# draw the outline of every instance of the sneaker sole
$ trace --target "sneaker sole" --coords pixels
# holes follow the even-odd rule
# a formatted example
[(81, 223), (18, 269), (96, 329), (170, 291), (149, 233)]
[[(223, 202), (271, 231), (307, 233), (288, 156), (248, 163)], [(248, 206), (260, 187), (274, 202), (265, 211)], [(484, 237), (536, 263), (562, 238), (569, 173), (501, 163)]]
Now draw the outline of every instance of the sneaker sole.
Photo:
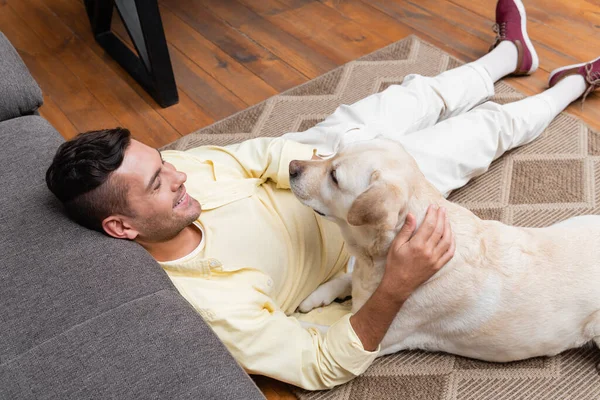
[(548, 82), (549, 86), (551, 81), (555, 75), (561, 72), (569, 69), (578, 68), (585, 65), (589, 63), (593, 63), (599, 60), (600, 60), (600, 57), (599, 57), (595, 59), (594, 60), (582, 63), (570, 65), (558, 68), (552, 71), (549, 77)]
[(526, 43), (525, 43), (532, 56), (532, 65), (527, 74), (531, 74), (537, 70), (539, 66), (539, 58), (536, 51), (528, 35), (527, 30), (527, 17), (526, 13), (525, 8), (521, 0), (513, 0), (518, 9), (521, 16), (521, 23), (522, 33)]

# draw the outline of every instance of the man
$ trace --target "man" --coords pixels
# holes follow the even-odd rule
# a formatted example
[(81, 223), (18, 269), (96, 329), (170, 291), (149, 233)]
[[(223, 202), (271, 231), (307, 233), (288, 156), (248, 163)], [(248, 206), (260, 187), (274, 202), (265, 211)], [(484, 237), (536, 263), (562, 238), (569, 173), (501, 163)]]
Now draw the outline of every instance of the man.
[[(431, 208), (423, 222), (410, 216), (390, 249), (384, 279), (369, 301), (353, 316), (337, 302), (304, 315), (293, 314), (300, 303), (321, 284), (344, 271), (350, 259), (337, 227), (302, 205), (290, 194), (288, 168), (291, 159), (311, 159), (334, 152), (341, 141), (367, 140), (372, 131), (399, 141), (414, 157), (427, 178), (445, 195), (487, 170), (490, 163), (506, 151), (534, 140), (568, 104), (599, 86), (600, 60), (556, 70), (551, 76), (549, 91), (505, 106), (485, 101), (494, 94), (493, 83), (508, 74), (528, 75), (537, 70), (538, 58), (526, 32), (526, 13), (520, 0), (499, 0), (496, 11), (498, 38), (491, 53), (472, 63), (430, 78), (415, 75), (407, 76), (404, 82), (349, 106), (341, 106), (329, 118), (305, 132), (288, 134), (281, 138), (261, 138), (226, 147), (205, 146), (183, 152), (167, 151), (161, 153), (130, 138), (128, 130), (116, 129), (86, 133), (60, 146), (46, 177), (49, 188), (63, 202), (69, 215), (81, 224), (116, 238), (138, 241), (160, 263), (183, 296), (198, 310), (247, 372), (266, 375), (308, 389), (325, 389), (345, 382), (362, 373), (375, 359), (380, 341), (405, 300), (452, 257), (454, 248), (451, 230), (445, 220), (444, 210)], [(314, 328), (314, 324), (330, 326), (325, 334)]]

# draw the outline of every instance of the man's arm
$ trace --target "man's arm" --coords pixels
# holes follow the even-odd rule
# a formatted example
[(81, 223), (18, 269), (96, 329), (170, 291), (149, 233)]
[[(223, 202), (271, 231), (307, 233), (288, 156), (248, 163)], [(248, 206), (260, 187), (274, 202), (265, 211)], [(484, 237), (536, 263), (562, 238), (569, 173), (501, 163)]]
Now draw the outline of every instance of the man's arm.
[(288, 140), (279, 137), (277, 138), (256, 138), (223, 148), (231, 154), (245, 170), (247, 175), (257, 178), (269, 179), (275, 182), (278, 188), (289, 189), (289, 164), (293, 159), (306, 160), (310, 160), (315, 151), (314, 147)]
[(275, 303), (271, 296), (272, 287), (268, 276), (257, 270), (249, 268), (221, 273), (214, 272), (209, 279), (172, 275), (171, 279), (180, 292), (204, 318), (242, 367), (249, 373), (263, 375), (310, 390), (328, 389), (346, 382), (361, 374), (376, 358), (377, 352), (365, 351), (349, 322), (350, 313), (343, 317), (323, 333), (314, 328), (304, 328), (296, 318), (287, 316)]
[(430, 206), (424, 221), (415, 235), (411, 238), (416, 226), (415, 217), (409, 214), (404, 225), (391, 245), (388, 255), (385, 274), (379, 286), (370, 298), (357, 313), (350, 318), (351, 325), (367, 351), (374, 351), (382, 341), (396, 315), (406, 300), (421, 284), (425, 282), (444, 266), (453, 257), (455, 246), (452, 232), (446, 219), (445, 209)]
[(214, 175), (220, 176), (219, 167), (234, 170), (243, 178), (256, 178), (266, 180), (271, 180), (276, 183), (278, 188), (289, 189), (289, 165), (292, 160), (310, 160), (314, 153), (314, 147), (278, 137), (263, 137), (246, 140), (236, 144), (224, 146), (215, 146), (209, 145), (192, 148), (183, 152), (168, 150), (162, 153), (165, 157), (172, 158), (177, 157), (179, 153), (195, 157), (197, 162), (210, 164), (214, 166)]
[(454, 247), (447, 244), (451, 239), (450, 229), (441, 214), (430, 210), (422, 226), (409, 241), (416, 225), (414, 217), (408, 217), (407, 222), (395, 240), (389, 253), (385, 275), (379, 287), (373, 295), (355, 315), (349, 314), (336, 323), (324, 334), (313, 328), (304, 329), (296, 318), (286, 316), (277, 306), (270, 296), (272, 288), (268, 276), (251, 268), (214, 274), (208, 279), (172, 275), (171, 279), (179, 291), (203, 316), (237, 360), (248, 372), (264, 375), (310, 390), (327, 389), (346, 382), (363, 373), (377, 356), (376, 350), (403, 302), (417, 287), (435, 273), (451, 257)]

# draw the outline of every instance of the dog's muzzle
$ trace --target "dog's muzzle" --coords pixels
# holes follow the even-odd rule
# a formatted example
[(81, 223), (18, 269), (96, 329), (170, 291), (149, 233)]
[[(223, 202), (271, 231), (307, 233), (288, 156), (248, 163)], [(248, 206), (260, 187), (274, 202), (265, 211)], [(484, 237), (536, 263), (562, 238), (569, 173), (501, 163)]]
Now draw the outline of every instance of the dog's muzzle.
[(292, 180), (298, 177), (303, 173), (304, 167), (301, 163), (301, 162), (297, 160), (294, 160), (290, 162), (289, 166), (289, 170), (290, 180)]

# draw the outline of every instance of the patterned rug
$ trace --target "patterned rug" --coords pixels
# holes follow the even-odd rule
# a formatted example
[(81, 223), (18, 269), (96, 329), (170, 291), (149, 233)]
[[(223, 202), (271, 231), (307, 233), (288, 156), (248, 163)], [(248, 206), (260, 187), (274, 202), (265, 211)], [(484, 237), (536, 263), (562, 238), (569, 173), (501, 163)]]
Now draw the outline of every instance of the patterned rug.
[[(380, 358), (360, 377), (331, 391), (313, 392), (295, 390), (302, 400), (375, 399), (468, 400), (495, 399), (499, 400), (600, 399), (600, 378), (594, 366), (600, 361), (600, 352), (595, 346), (566, 352), (558, 356), (505, 364), (486, 363), (445, 354), (407, 351)], [(535, 142), (503, 156), (492, 165), (490, 170), (450, 196), (450, 200), (461, 204), (485, 219), (494, 219), (513, 225), (540, 227), (580, 214), (600, 213), (600, 135), (573, 116), (561, 114)], [(369, 55), (340, 67), (318, 78), (180, 139), (164, 148), (184, 150), (196, 146), (210, 144), (225, 145), (260, 136), (278, 136), (288, 132), (305, 130), (321, 121), (341, 104), (349, 104), (401, 81), (405, 75), (415, 73), (432, 76), (463, 63), (416, 37), (412, 36)], [(520, 99), (524, 96), (501, 81), (496, 86), (495, 102), (506, 103)]]

